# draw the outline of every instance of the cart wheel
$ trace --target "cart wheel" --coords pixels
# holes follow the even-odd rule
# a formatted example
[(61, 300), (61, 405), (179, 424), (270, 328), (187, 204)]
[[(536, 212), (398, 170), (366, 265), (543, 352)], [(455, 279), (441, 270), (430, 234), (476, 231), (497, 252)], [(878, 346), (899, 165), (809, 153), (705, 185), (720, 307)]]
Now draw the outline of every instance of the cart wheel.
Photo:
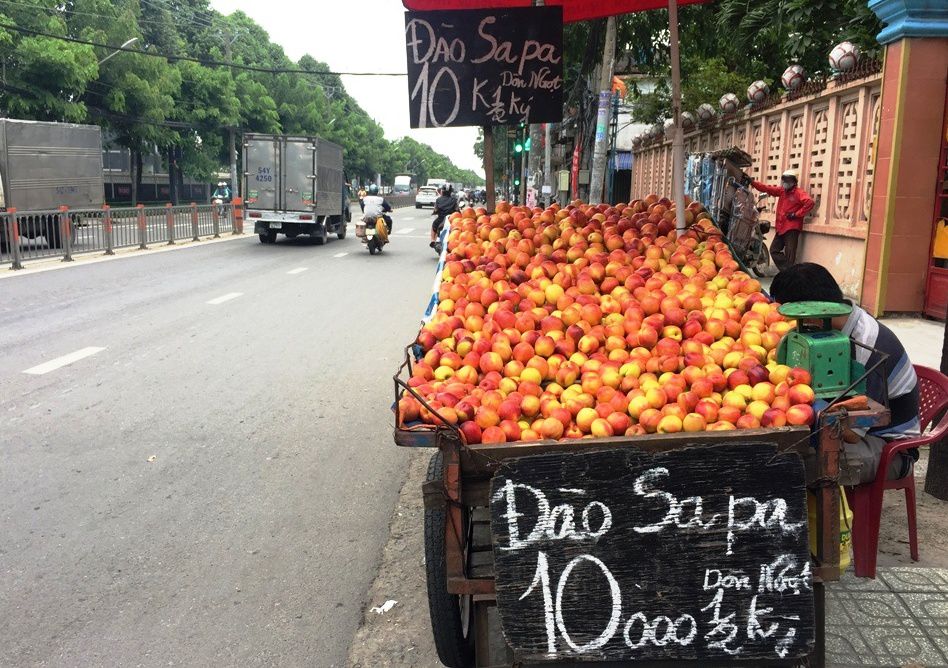
[[(471, 596), (461, 596), (448, 593), (445, 557), (445, 532), (448, 519), (445, 508), (425, 509), (424, 536), (429, 608), (435, 644), (441, 662), (450, 668), (468, 668), (474, 666), (473, 600)], [(439, 451), (432, 456), (428, 467), (427, 480), (443, 480), (443, 454)]]
[(754, 274), (758, 277), (764, 277), (766, 274), (766, 270), (769, 268), (771, 261), (770, 255), (767, 246), (761, 241), (760, 250), (758, 254), (756, 262), (752, 263), (751, 268)]

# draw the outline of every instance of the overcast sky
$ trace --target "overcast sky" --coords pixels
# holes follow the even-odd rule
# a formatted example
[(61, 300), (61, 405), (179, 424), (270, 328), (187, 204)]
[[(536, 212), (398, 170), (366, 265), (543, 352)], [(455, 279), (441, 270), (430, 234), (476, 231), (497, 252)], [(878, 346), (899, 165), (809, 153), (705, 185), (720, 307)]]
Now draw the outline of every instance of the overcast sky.
[[(225, 15), (239, 9), (252, 18), (268, 32), (272, 41), (281, 46), (294, 62), (307, 53), (317, 60), (327, 63), (333, 71), (380, 72), (405, 72), (404, 10), (400, 0), (318, 0), (306, 3), (295, 0), (211, 0), (211, 5)], [(396, 139), (408, 135), (448, 156), (460, 167), (473, 169), (483, 176), (482, 162), (472, 153), (477, 129), (472, 127), (412, 130), (409, 125), (407, 77), (342, 77), (347, 91), (384, 128), (387, 139)]]

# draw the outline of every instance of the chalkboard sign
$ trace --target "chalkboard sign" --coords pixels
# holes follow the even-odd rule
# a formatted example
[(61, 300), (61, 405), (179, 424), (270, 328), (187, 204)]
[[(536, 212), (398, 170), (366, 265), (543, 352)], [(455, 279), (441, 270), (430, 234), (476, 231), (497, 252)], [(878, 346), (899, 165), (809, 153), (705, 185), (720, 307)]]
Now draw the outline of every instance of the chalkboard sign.
[(511, 460), (501, 467), (491, 482), (491, 519), (498, 608), (505, 637), (521, 660), (707, 660), (751, 659), (757, 661), (799, 658), (810, 653), (814, 642), (814, 605), (808, 548), (804, 471), (799, 454), (777, 454), (775, 446), (744, 444), (709, 447), (695, 447), (655, 454), (629, 449), (541, 455)]
[(505, 9), (405, 12), (405, 28), (411, 127), (483, 126), (561, 121), (563, 96), (562, 6)]

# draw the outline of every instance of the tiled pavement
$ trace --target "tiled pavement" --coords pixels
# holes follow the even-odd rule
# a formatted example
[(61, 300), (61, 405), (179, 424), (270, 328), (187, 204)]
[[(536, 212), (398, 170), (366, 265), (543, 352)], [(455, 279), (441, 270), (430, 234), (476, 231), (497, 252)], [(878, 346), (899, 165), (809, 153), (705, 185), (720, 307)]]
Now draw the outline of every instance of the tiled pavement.
[(856, 578), (850, 570), (841, 581), (826, 585), (826, 655), (828, 665), (840, 667), (865, 666), (948, 666), (948, 570), (932, 568), (879, 567), (876, 579)]

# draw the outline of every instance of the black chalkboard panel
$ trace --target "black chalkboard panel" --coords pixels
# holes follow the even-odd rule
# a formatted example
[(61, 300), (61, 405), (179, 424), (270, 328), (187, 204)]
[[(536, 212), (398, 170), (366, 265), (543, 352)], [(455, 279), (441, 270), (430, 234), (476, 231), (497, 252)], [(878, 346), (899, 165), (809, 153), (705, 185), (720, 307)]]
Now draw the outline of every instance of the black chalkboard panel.
[(405, 30), (411, 127), (488, 126), (561, 121), (563, 99), (562, 6), (505, 9), (405, 12)]
[(519, 658), (530, 661), (565, 660), (785, 660), (809, 655), (815, 639), (814, 606), (808, 546), (804, 470), (797, 453), (779, 454), (772, 445), (741, 444), (710, 447), (693, 447), (653, 455), (631, 448), (526, 457), (505, 462), (491, 482), (491, 520), (498, 606), (504, 635)]

